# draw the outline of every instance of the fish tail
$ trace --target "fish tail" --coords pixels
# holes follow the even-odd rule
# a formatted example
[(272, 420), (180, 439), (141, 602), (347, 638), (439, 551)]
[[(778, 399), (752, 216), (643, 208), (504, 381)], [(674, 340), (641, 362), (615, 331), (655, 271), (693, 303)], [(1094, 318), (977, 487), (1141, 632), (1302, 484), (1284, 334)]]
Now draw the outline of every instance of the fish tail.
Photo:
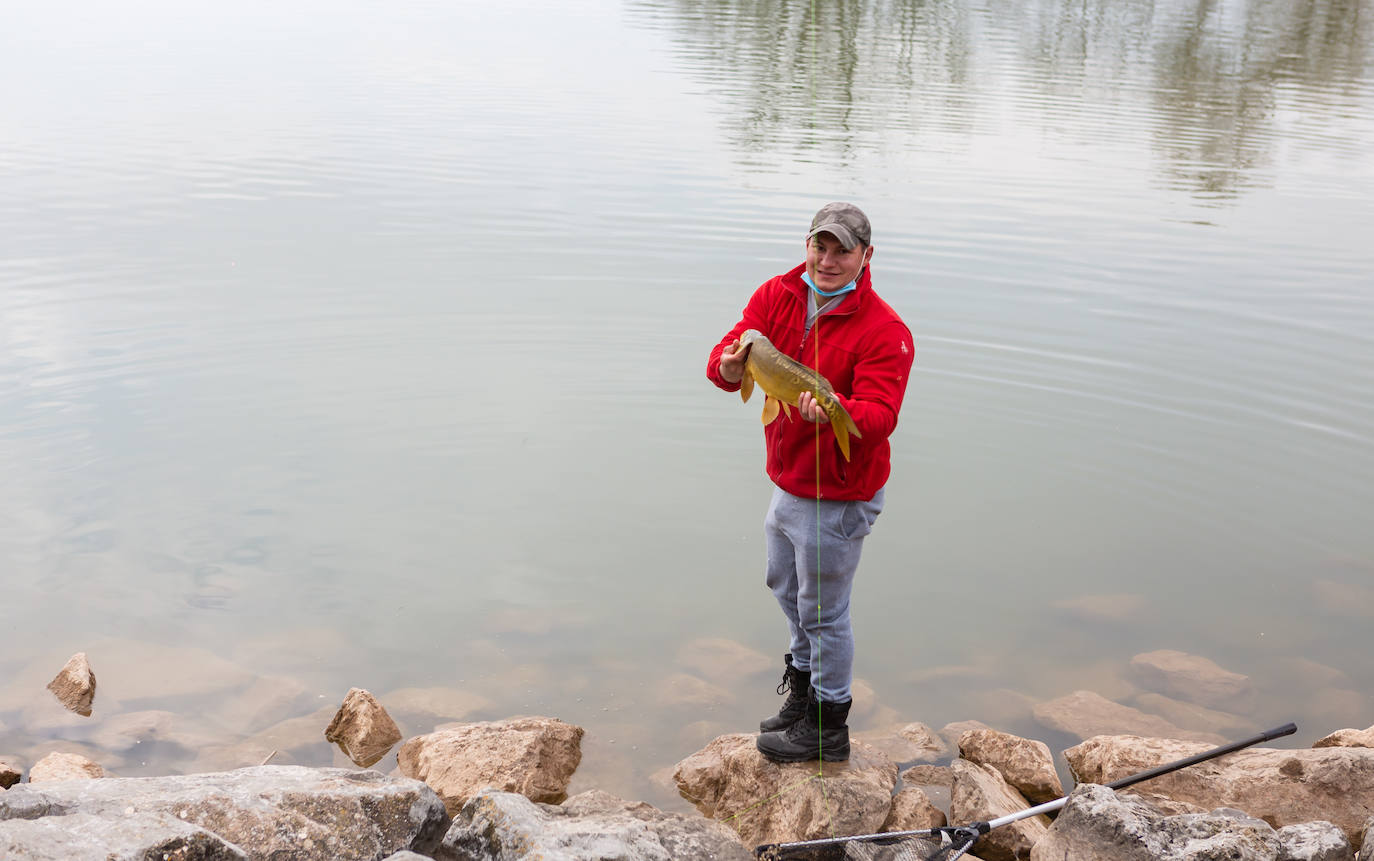
[(833, 409), (827, 411), (830, 418), (831, 427), (842, 454), (846, 461), (850, 461), (850, 453), (849, 438), (851, 434), (856, 438), (862, 439), (862, 436), (852, 418), (842, 404), (837, 400), (832, 400)]
[(831, 419), (831, 427), (842, 454), (846, 461), (850, 461), (849, 437), (849, 433), (843, 422), (837, 417)]

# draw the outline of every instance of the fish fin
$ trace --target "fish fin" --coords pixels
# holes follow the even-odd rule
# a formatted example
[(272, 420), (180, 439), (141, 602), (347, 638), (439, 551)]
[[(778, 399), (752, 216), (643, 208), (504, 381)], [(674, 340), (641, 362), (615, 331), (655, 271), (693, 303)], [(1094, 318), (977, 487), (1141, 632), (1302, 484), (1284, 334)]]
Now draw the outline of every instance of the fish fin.
[(747, 402), (751, 397), (754, 387), (754, 380), (752, 375), (746, 365), (741, 380), (741, 387), (740, 392), (742, 401)]
[(780, 411), (780, 401), (771, 396), (767, 396), (764, 409), (762, 415), (762, 422), (765, 426), (771, 424), (777, 417)]
[(786, 402), (779, 400), (778, 402), (781, 406), (783, 411), (788, 419), (791, 420), (792, 418), (792, 409), (791, 405)]

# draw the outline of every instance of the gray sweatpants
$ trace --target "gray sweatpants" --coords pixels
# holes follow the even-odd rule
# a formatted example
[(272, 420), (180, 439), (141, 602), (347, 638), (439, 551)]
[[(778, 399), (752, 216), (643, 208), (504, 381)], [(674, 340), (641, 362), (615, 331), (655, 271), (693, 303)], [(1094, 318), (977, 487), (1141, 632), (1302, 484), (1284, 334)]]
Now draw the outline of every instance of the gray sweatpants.
[(870, 502), (819, 500), (798, 497), (775, 487), (765, 523), (767, 550), (766, 582), (779, 603), (788, 621), (792, 659), (796, 669), (810, 672), (812, 684), (823, 702), (841, 702), (850, 700), (854, 646), (850, 617), (850, 595), (865, 537), (883, 508), (884, 490), (879, 490)]

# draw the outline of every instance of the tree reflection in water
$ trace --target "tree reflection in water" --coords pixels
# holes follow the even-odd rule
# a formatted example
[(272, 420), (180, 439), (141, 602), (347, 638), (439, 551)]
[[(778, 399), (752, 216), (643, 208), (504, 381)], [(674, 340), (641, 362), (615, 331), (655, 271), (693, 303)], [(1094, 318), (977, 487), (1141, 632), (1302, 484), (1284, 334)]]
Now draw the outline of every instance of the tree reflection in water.
[(1280, 130), (1300, 146), (1357, 158), (1360, 137), (1349, 133), (1350, 117), (1370, 113), (1369, 46), (1374, 43), (1374, 0), (1261, 0), (1233, 5), (1211, 0), (1052, 0), (975, 4), (951, 0), (781, 2), (774, 0), (630, 0), (630, 17), (639, 26), (666, 31), (690, 72), (724, 108), (720, 126), (747, 166), (767, 172), (790, 160), (845, 165), (873, 151), (953, 147), (961, 137), (1001, 133), (1007, 122), (1035, 126), (1038, 133), (1099, 145), (1129, 138), (1149, 140), (1162, 183), (1205, 199), (1226, 199), (1265, 180)]

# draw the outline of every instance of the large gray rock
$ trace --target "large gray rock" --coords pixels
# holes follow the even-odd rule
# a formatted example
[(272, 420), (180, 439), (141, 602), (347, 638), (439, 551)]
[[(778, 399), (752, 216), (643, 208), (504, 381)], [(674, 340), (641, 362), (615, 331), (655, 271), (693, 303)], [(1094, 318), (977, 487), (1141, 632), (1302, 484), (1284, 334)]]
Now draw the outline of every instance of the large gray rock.
[[(1190, 804), (1202, 809), (1222, 807), (1239, 809), (1279, 827), (1313, 821), (1329, 821), (1340, 827), (1352, 845), (1360, 845), (1362, 829), (1374, 804), (1374, 748), (1331, 747), (1318, 749), (1286, 750), (1251, 748), (1151, 779), (1128, 790), (1152, 803), (1159, 799)], [(1098, 736), (1063, 752), (1070, 767), (1080, 783), (1106, 784), (1135, 773), (1207, 750), (1208, 745), (1176, 740), (1142, 738), (1131, 736)]]
[(102, 816), (86, 813), (74, 813), (60, 816), (47, 816), (36, 820), (20, 819), (0, 821), (0, 858), (30, 861), (148, 861), (165, 858), (180, 861), (249, 861), (249, 854), (217, 835), (165, 813), (143, 813), (126, 816)]
[(1281, 844), (1281, 850), (1277, 861), (1354, 861), (1355, 853), (1350, 842), (1339, 828), (1330, 822), (1316, 821), (1282, 827), (1277, 833)]
[(1209, 813), (1165, 816), (1137, 799), (1120, 797), (1104, 786), (1083, 783), (1075, 789), (1053, 825), (1030, 853), (1030, 861), (1063, 861), (1066, 857), (1075, 861), (1202, 861), (1208, 859), (1235, 861), (1277, 861), (1282, 845), (1272, 827), (1239, 811), (1220, 809)]
[[(301, 857), (376, 859), (406, 848), (429, 854), (439, 843), (450, 822), (437, 795), (422, 783), (377, 772), (264, 765), (230, 772), (151, 778), (111, 778), (14, 787), (0, 795), (0, 824), (7, 820), (67, 819), (75, 813), (111, 820), (162, 815), (210, 832), (254, 858)], [(148, 839), (185, 837), (184, 832), (150, 830)], [(209, 855), (189, 857), (238, 857)]]
[(617, 859), (628, 861), (683, 861), (687, 859), (717, 859), (721, 861), (747, 861), (752, 857), (729, 828), (712, 820), (662, 812), (643, 802), (628, 802), (595, 789), (568, 799), (563, 805), (539, 804), (517, 793), (484, 791), (471, 798), (459, 812), (435, 857), (441, 861), (594, 861)]

